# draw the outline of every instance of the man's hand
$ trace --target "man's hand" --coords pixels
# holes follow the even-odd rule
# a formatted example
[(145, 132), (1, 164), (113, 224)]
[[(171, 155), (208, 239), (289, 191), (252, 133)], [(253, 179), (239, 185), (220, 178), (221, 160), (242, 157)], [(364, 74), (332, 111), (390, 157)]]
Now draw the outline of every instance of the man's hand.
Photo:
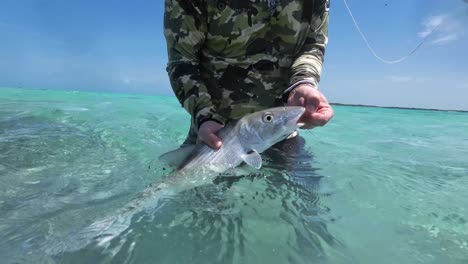
[(198, 140), (203, 142), (213, 149), (217, 150), (221, 148), (222, 144), (222, 142), (220, 138), (215, 134), (218, 130), (224, 127), (224, 126), (214, 121), (209, 120), (204, 122), (203, 122), (200, 127), (198, 133)]
[(290, 93), (287, 103), (288, 106), (302, 106), (306, 108), (306, 110), (303, 115), (298, 122), (301, 123), (306, 123), (302, 128), (306, 129), (310, 129), (319, 126), (324, 126), (333, 116), (333, 110), (324, 95), (316, 88), (309, 84), (301, 84), (294, 88)]

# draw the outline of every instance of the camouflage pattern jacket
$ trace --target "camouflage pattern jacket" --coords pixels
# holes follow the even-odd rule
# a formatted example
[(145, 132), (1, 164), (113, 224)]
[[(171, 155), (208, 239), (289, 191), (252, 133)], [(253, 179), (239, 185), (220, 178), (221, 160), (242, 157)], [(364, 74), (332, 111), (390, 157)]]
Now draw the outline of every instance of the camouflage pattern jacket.
[(168, 51), (168, 62), (167, 69), (172, 87), (179, 101), (192, 117), (191, 137), (195, 137), (199, 126), (204, 120), (214, 120), (220, 123), (233, 119), (238, 119), (248, 113), (271, 107), (282, 105), (284, 94), (291, 90), (295, 85), (306, 82), (317, 86), (320, 78), (325, 48), (328, 38), (328, 16), (329, 0), (165, 0), (164, 30)]

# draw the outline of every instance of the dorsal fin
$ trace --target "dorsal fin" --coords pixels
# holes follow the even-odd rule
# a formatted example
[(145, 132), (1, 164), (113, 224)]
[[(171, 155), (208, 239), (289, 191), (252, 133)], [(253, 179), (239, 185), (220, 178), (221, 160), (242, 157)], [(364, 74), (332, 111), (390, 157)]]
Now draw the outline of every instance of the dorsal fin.
[[(187, 145), (161, 155), (158, 159), (163, 162), (176, 169), (179, 169), (186, 165), (189, 161), (201, 151), (206, 144), (199, 142), (197, 144), (193, 144)], [(222, 139), (236, 126), (237, 121), (230, 122), (216, 133), (218, 137)]]
[(161, 155), (159, 158), (160, 161), (162, 161), (175, 168), (178, 168), (182, 166), (187, 160), (193, 153), (197, 145), (187, 145)]

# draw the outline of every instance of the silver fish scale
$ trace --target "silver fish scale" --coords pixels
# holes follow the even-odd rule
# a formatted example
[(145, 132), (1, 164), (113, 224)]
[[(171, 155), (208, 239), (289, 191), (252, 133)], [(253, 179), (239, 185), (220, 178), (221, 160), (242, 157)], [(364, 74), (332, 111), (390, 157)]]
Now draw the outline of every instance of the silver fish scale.
[(219, 151), (215, 151), (205, 145), (200, 146), (200, 149), (195, 153), (197, 153), (182, 169), (184, 170), (194, 168), (200, 164), (222, 166), (224, 170), (226, 168), (232, 168), (238, 166), (242, 161), (241, 155), (245, 152), (241, 144), (236, 136), (233, 136), (233, 130), (230, 130), (228, 134), (224, 136), (220, 136), (223, 141), (223, 146)]

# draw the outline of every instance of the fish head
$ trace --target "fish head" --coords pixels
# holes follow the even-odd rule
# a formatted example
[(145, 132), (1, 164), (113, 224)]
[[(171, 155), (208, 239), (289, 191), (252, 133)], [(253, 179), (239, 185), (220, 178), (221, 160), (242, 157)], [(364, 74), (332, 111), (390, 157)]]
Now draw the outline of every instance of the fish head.
[(244, 148), (253, 149), (259, 152), (263, 152), (264, 151), (278, 142), (284, 139), (295, 131), (299, 126), (298, 121), (304, 112), (306, 108), (298, 106), (289, 106), (285, 107), (279, 107), (267, 109), (250, 114), (240, 119), (238, 123), (239, 131), (239, 140), (244, 147)]

